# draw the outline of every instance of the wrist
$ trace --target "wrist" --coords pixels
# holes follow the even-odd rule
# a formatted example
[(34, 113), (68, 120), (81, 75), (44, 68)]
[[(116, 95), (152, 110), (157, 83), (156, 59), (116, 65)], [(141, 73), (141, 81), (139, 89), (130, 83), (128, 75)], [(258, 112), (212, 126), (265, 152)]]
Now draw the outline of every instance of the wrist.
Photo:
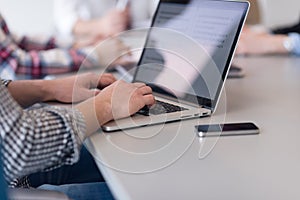
[(110, 104), (105, 102), (106, 101), (96, 101), (95, 104), (95, 110), (97, 117), (98, 121), (101, 126), (105, 124), (113, 119), (111, 112), (112, 108), (111, 110), (111, 106)]
[(40, 86), (41, 95), (42, 93), (41, 97), (41, 101), (44, 102), (50, 101), (54, 101), (56, 100), (55, 95), (55, 80), (39, 80), (40, 83), (38, 83)]
[(82, 115), (85, 121), (87, 130), (87, 137), (94, 133), (95, 132), (104, 124), (111, 120), (109, 112), (109, 105), (104, 102), (98, 101), (96, 97), (85, 101), (79, 104), (75, 107)]
[(276, 36), (275, 36), (271, 39), (270, 44), (270, 52), (273, 53), (289, 53), (288, 49), (286, 48), (285, 44), (286, 40), (287, 42), (288, 36), (282, 35), (278, 35)]

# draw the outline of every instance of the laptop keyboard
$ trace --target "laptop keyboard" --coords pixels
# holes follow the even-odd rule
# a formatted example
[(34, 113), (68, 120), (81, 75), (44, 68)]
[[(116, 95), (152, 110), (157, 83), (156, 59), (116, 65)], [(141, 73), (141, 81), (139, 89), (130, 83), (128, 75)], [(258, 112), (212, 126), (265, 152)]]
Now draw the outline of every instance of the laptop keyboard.
[(156, 104), (150, 107), (150, 108), (147, 106), (143, 107), (140, 111), (137, 112), (140, 114), (148, 116), (152, 114), (152, 115), (156, 115), (169, 113), (183, 111), (183, 110), (187, 110), (187, 108), (182, 107), (171, 104), (164, 102), (156, 100)]

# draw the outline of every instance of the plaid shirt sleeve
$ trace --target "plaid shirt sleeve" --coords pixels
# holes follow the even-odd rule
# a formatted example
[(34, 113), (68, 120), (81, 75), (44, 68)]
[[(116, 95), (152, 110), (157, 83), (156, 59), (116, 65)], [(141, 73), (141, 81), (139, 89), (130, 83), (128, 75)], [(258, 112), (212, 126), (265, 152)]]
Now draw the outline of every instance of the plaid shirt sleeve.
[(0, 126), (2, 159), (4, 164), (4, 173), (8, 182), (11, 183), (15, 180), (35, 172), (43, 170), (47, 170), (55, 168), (65, 164), (73, 164), (79, 160), (79, 152), (82, 142), (79, 137), (85, 133), (85, 125), (83, 117), (79, 111), (49, 106), (38, 109), (28, 110), (23, 110), (14, 100), (10, 95), (7, 89), (0, 82)]
[(13, 37), (16, 44), (22, 49), (28, 51), (36, 50), (37, 51), (54, 49), (55, 48), (59, 48), (59, 44), (58, 46), (54, 37), (37, 37), (33, 38), (28, 36), (23, 36), (21, 37), (15, 36)]
[(84, 68), (90, 68), (98, 65), (98, 59), (96, 54), (90, 53), (89, 49), (79, 50), (75, 49), (53, 48), (57, 46), (56, 45), (53, 39), (46, 40), (46, 43), (43, 45), (33, 41), (25, 37), (18, 44), (15, 38), (10, 32), (4, 20), (0, 13), (0, 62), (1, 68), (9, 67), (13, 69), (16, 73), (28, 75), (30, 79), (31, 78), (42, 78), (47, 75), (50, 74), (67, 73), (65, 72), (77, 71), (81, 66)]

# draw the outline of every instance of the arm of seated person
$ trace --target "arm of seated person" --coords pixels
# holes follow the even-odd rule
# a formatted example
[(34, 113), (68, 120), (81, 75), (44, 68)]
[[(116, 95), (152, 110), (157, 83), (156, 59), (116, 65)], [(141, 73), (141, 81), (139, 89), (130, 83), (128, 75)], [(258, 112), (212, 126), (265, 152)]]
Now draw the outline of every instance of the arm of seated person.
[[(9, 182), (13, 180), (38, 171), (60, 166), (64, 164), (73, 164), (78, 161), (79, 155), (79, 150), (83, 141), (93, 133), (100, 128), (101, 125), (113, 119), (117, 119), (129, 116), (137, 111), (146, 105), (151, 105), (155, 102), (151, 88), (141, 83), (136, 83), (132, 84), (118, 81), (104, 88), (98, 95), (85, 101), (74, 107), (74, 110), (56, 107), (50, 107), (34, 110), (23, 110), (12, 98), (2, 84), (0, 86), (0, 97), (1, 101), (0, 108), (0, 121), (2, 125), (0, 127), (4, 167), (6, 166), (6, 177)], [(109, 81), (101, 84), (106, 85)]]
[(238, 42), (237, 54), (244, 55), (254, 55), (275, 54), (287, 54), (289, 53), (288, 49), (284, 46), (284, 42), (288, 39), (288, 35), (274, 35), (267, 33), (258, 33), (251, 30), (246, 29), (242, 34), (239, 43)]
[(65, 78), (52, 80), (29, 80), (13, 81), (8, 85), (8, 89), (14, 99), (24, 108), (26, 108), (36, 103), (42, 102), (53, 101), (58, 101), (64, 103), (80, 102), (87, 99), (92, 97), (98, 94), (100, 90), (111, 84), (116, 81), (115, 77), (113, 75), (109, 74), (98, 75), (90, 73), (79, 75)]
[(95, 19), (85, 20), (78, 19), (73, 28), (73, 35), (76, 37), (74, 46), (78, 48), (90, 45), (95, 45), (99, 40), (103, 40), (109, 37), (126, 30), (129, 24), (129, 7), (123, 11), (117, 10), (115, 9), (108, 12), (104, 17)]

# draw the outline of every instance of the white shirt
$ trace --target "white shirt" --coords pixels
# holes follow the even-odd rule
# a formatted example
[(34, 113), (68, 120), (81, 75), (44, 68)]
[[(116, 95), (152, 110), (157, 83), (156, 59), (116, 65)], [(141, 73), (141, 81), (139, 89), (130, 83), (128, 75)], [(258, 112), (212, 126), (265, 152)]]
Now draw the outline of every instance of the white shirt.
[[(84, 20), (88, 20), (102, 17), (110, 10), (116, 7), (118, 0), (54, 0), (54, 17), (55, 25), (57, 30), (60, 35), (66, 38), (72, 36), (72, 31), (75, 24), (78, 19)], [(133, 27), (146, 27), (150, 25), (150, 22), (158, 3), (158, 0), (130, 0), (132, 23)]]

